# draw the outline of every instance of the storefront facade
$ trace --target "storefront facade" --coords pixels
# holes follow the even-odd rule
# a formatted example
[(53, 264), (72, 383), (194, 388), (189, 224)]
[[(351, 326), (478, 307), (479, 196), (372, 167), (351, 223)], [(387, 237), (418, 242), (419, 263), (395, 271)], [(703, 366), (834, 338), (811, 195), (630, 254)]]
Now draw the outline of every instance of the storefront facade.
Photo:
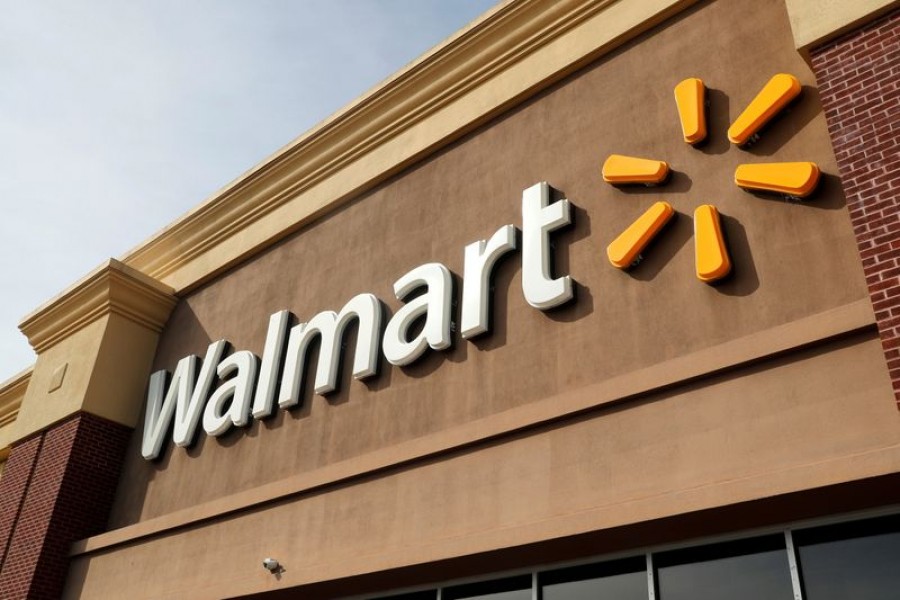
[[(35, 365), (0, 388), (0, 441), (5, 461), (0, 480), (0, 598), (324, 598), (410, 594), (410, 598), (577, 598), (595, 588), (630, 597), (680, 598), (686, 589), (742, 597), (873, 597), (897, 581), (884, 562), (900, 554), (900, 395), (900, 227), (897, 223), (900, 23), (895, 2), (828, 3), (786, 0), (689, 2), (669, 0), (506, 2), (128, 254), (110, 261), (23, 320), (21, 327), (38, 354)], [(734, 182), (740, 165), (813, 162), (820, 175), (809, 198), (747, 192)], [(802, 90), (744, 148), (729, 140), (738, 117), (775, 74), (792, 74)], [(613, 266), (610, 245), (659, 202), (675, 211), (634, 265)], [(616, 154), (667, 162), (670, 173), (657, 186), (611, 185), (601, 167)], [(672, 89), (690, 77), (704, 81), (707, 140), (689, 145)], [(704, 270), (708, 257), (726, 256), (730, 268)]]

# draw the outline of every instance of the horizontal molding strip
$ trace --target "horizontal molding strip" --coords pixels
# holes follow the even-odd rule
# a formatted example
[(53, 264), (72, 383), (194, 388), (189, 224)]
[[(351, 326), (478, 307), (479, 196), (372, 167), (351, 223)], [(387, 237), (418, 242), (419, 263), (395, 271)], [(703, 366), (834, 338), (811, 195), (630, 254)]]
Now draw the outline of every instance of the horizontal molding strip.
[(116, 546), (163, 534), (236, 513), (255, 509), (299, 494), (308, 493), (438, 456), (571, 417), (601, 407), (623, 402), (725, 372), (769, 358), (805, 348), (868, 329), (874, 330), (875, 320), (869, 300), (863, 299), (840, 307), (733, 340), (575, 390), (359, 456), (285, 479), (75, 542), (69, 554), (73, 556), (95, 553)]
[(6, 459), (10, 449), (8, 445), (12, 441), (11, 430), (16, 420), (30, 381), (33, 369), (29, 368), (17, 374), (5, 382), (0, 383), (0, 462)]
[[(487, 530), (475, 531), (466, 535), (444, 538), (421, 545), (399, 545), (389, 551), (354, 555), (353, 560), (366, 562), (366, 571), (348, 572), (346, 560), (293, 569), (279, 582), (283, 589), (383, 572), (393, 569), (432, 564), (500, 549), (511, 549), (541, 540), (557, 539), (563, 531), (563, 537), (576, 536), (611, 528), (626, 527), (653, 520), (682, 516), (708, 507), (711, 498), (729, 498), (733, 504), (760, 499), (755, 496), (761, 485), (770, 485), (770, 498), (799, 492), (798, 483), (812, 479), (830, 486), (846, 483), (850, 477), (875, 478), (896, 473), (900, 458), (900, 445), (891, 445), (832, 459), (735, 479), (712, 482), (701, 486), (628, 500), (612, 505), (600, 505), (538, 521), (514, 524)], [(214, 580), (202, 590), (212, 598), (239, 598), (261, 593), (257, 583), (245, 580), (222, 583)], [(703, 544), (698, 540), (689, 540), (683, 547)], [(664, 513), (659, 512), (660, 500), (665, 500)], [(638, 554), (636, 549), (622, 556)], [(627, 515), (624, 520), (619, 518), (623, 513)]]
[(171, 288), (149, 277), (145, 274), (115, 259), (109, 259), (66, 291), (25, 317), (19, 326), (36, 352), (41, 353), (95, 321), (111, 313), (117, 314), (153, 331), (161, 331), (172, 309), (177, 301)]
[(546, 0), (518, 0), (503, 4), (340, 112), (296, 140), (122, 258), (125, 263), (183, 293), (198, 286), (225, 269), (345, 203), (530, 96), (698, 1), (688, 0), (559, 0), (548, 7)]

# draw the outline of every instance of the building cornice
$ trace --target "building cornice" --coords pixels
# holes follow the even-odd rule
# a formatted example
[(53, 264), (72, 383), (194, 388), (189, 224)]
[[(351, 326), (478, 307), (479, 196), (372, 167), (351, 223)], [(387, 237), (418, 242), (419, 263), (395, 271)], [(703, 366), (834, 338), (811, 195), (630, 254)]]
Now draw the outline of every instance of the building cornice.
[(19, 373), (8, 380), (0, 384), (0, 429), (15, 421), (20, 406), (32, 374), (32, 369), (30, 368)]
[[(17, 418), (32, 375), (32, 369), (28, 368), (0, 384), (0, 432), (8, 431)], [(3, 433), (0, 437), (0, 463), (7, 458), (9, 451), (7, 434)]]
[(784, 0), (793, 32), (796, 47), (801, 54), (808, 59), (810, 51), (828, 43), (846, 32), (860, 27), (899, 7), (900, 0), (854, 0), (850, 2), (843, 0)]
[[(550, 84), (688, 6), (697, 0), (561, 0), (549, 4), (544, 0), (519, 0), (504, 3), (289, 145), (122, 258), (125, 263), (181, 291), (195, 287), (231, 265), (337, 207), (508, 108), (524, 96)], [(528, 64), (542, 50), (540, 63)]]
[(154, 331), (161, 330), (177, 300), (171, 288), (114, 259), (109, 260), (73, 286), (26, 317), (19, 326), (36, 352), (41, 353), (80, 329), (109, 314), (116, 314)]

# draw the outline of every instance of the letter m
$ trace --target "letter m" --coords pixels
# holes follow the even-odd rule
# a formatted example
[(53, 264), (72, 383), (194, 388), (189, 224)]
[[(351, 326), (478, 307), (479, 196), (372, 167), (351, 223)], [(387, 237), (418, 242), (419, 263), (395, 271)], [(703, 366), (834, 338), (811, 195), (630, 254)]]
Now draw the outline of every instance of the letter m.
[(326, 311), (316, 314), (309, 322), (299, 324), (291, 329), (288, 341), (285, 365), (279, 396), (279, 406), (285, 408), (298, 404), (308, 347), (317, 334), (321, 337), (320, 353), (315, 378), (315, 393), (322, 395), (336, 390), (343, 335), (349, 323), (355, 318), (359, 320), (359, 329), (353, 364), (353, 375), (357, 380), (377, 374), (379, 338), (382, 312), (380, 301), (372, 294), (360, 294), (349, 300), (340, 313)]

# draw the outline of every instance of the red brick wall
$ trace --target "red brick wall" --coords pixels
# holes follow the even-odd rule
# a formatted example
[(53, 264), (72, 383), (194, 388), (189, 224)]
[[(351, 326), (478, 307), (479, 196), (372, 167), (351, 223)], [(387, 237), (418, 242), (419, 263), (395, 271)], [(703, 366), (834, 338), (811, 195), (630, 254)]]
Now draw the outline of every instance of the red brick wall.
[[(7, 549), (0, 564), (0, 598), (5, 600), (22, 599), (54, 599), (61, 595), (68, 566), (68, 551), (72, 542), (103, 531), (105, 526), (131, 429), (82, 412), (66, 420), (14, 447), (0, 484), (0, 520), (8, 513), (15, 514), (7, 537)], [(18, 464), (31, 464), (29, 477), (23, 477), (24, 466), (18, 468), (8, 483), (9, 469)], [(4, 484), (18, 494), (19, 501), (9, 500), (2, 492)]]
[(0, 565), (4, 565), (15, 523), (17, 522), (22, 505), (31, 480), (42, 439), (42, 435), (37, 435), (16, 445), (8, 457), (0, 482)]
[(811, 57), (835, 152), (861, 257), (896, 398), (900, 404), (900, 10), (867, 25), (813, 51)]

